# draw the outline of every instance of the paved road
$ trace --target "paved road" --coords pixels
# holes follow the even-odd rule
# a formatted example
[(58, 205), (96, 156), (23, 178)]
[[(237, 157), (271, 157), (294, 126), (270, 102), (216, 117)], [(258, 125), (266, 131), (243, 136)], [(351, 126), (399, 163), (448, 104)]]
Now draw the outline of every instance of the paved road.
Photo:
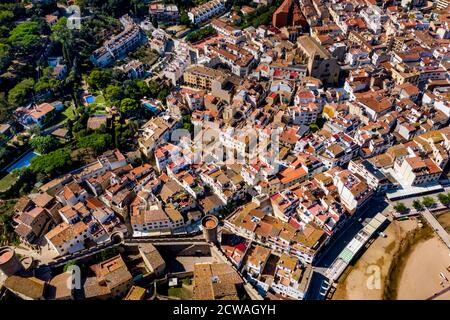
[(428, 209), (427, 209), (422, 212), (422, 215), (427, 221), (431, 226), (435, 232), (442, 240), (447, 246), (449, 249), (450, 247), (450, 236), (447, 232), (442, 226)]
[(315, 267), (327, 268), (331, 265), (341, 252), (360, 230), (364, 227), (368, 220), (374, 217), (377, 213), (382, 212), (386, 215), (388, 215), (388, 204), (385, 199), (378, 197), (373, 199), (367, 204), (365, 208), (355, 214), (344, 228), (345, 229), (339, 231), (337, 235), (331, 239), (328, 245), (312, 265)]

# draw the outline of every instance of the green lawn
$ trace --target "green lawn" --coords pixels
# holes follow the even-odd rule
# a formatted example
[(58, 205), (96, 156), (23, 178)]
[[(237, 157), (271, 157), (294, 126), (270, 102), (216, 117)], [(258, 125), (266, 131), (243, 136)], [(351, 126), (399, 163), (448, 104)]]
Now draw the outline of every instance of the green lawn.
[(62, 114), (68, 119), (69, 119), (73, 120), (75, 117), (75, 109), (73, 105), (70, 106), (63, 111)]
[(95, 96), (95, 102), (85, 107), (88, 108), (91, 114), (98, 113), (105, 113), (106, 103), (104, 96), (101, 94), (99, 94)]
[(183, 300), (187, 300), (192, 299), (192, 292), (187, 289), (183, 287), (174, 287), (168, 289), (168, 295), (172, 297), (176, 297), (181, 299)]
[(187, 285), (191, 285), (192, 283), (192, 277), (188, 277), (184, 278), (181, 279), (179, 280), (183, 283), (181, 284)]
[(70, 106), (66, 108), (61, 112), (57, 112), (57, 113), (54, 118), (50, 120), (47, 124), (45, 124), (44, 128), (48, 128), (55, 125), (66, 122), (68, 118), (73, 120), (75, 117), (75, 109), (73, 105), (70, 105)]
[(98, 104), (96, 105), (104, 107), (106, 106), (105, 101), (105, 99), (103, 95), (97, 95), (95, 98), (95, 104)]
[(0, 180), (0, 192), (2, 192), (6, 190), (13, 184), (16, 182), (17, 178), (16, 176), (10, 173), (1, 179)]

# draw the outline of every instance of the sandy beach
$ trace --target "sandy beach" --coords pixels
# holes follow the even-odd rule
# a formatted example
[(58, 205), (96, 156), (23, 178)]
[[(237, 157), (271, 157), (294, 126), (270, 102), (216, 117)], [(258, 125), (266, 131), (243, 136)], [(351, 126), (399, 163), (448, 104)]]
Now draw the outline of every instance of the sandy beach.
[[(450, 281), (450, 272), (446, 271), (450, 264), (450, 250), (436, 237), (434, 237), (418, 244), (408, 258), (399, 283), (397, 299), (407, 300), (410, 299), (426, 299), (432, 296), (437, 292), (445, 288), (450, 287), (450, 282), (442, 279), (439, 274), (442, 272)], [(445, 293), (435, 299), (450, 300), (450, 290)], [(443, 280), (444, 286), (439, 285)]]
[[(383, 299), (384, 285), (394, 254), (398, 249), (399, 244), (408, 231), (415, 229), (417, 226), (417, 221), (415, 219), (404, 221), (394, 221), (388, 226), (384, 232), (387, 236), (385, 238), (379, 237), (375, 240), (359, 259), (351, 269), (344, 281), (339, 283), (333, 299), (340, 300), (352, 300), (356, 299), (363, 300), (379, 300)], [(371, 274), (369, 272), (378, 266), (381, 275), (379, 288), (367, 286), (367, 282)]]

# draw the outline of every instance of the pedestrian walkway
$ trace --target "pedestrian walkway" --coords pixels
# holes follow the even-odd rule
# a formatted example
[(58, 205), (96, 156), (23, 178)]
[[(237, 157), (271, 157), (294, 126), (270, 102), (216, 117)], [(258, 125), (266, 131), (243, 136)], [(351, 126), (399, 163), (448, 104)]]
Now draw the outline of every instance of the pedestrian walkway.
[(433, 215), (428, 209), (427, 209), (422, 212), (423, 216), (437, 234), (447, 246), (450, 250), (450, 236)]

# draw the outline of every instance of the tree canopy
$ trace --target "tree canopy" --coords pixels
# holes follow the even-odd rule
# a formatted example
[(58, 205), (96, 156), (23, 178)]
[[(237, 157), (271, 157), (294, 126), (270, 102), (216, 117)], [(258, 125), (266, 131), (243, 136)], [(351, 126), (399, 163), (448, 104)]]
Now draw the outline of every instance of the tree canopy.
[(428, 208), (433, 206), (434, 204), (435, 206), (435, 202), (433, 198), (428, 196), (425, 196), (422, 201), (422, 204), (426, 207)]
[(99, 154), (105, 150), (111, 145), (112, 139), (111, 134), (93, 133), (92, 134), (81, 137), (78, 138), (78, 141), (77, 146), (80, 148), (89, 148), (93, 149), (96, 154)]
[(0, 43), (0, 71), (4, 69), (9, 63), (11, 59), (11, 48), (9, 45), (2, 43)]
[(60, 144), (58, 140), (54, 137), (49, 135), (45, 136), (38, 136), (31, 139), (30, 144), (34, 150), (38, 151), (37, 152), (42, 154), (47, 153), (54, 150), (58, 148)]
[(71, 155), (70, 150), (62, 148), (51, 152), (47, 154), (41, 155), (32, 159), (30, 167), (34, 173), (42, 173), (48, 175), (52, 175), (57, 172), (61, 172), (67, 170), (72, 164)]
[(139, 105), (135, 100), (128, 98), (126, 98), (122, 100), (120, 104), (120, 112), (126, 116), (127, 117), (131, 117), (136, 115), (139, 111)]
[(27, 21), (19, 24), (11, 31), (8, 39), (12, 46), (16, 47), (21, 50), (29, 52), (37, 47), (41, 44), (39, 31), (40, 27), (38, 22), (31, 21)]
[(94, 69), (90, 74), (87, 80), (88, 83), (90, 87), (100, 90), (105, 89), (110, 82), (111, 80), (111, 74), (109, 70)]
[(28, 78), (23, 80), (10, 90), (8, 94), (8, 103), (11, 105), (18, 106), (25, 103), (28, 99), (29, 100), (34, 90), (35, 81), (31, 78)]
[(450, 204), (450, 196), (446, 194), (442, 193), (440, 193), (439, 195), (438, 193), (438, 198), (442, 205), (446, 206)]
[(394, 204), (394, 209), (399, 213), (405, 213), (408, 209), (405, 205), (404, 203), (400, 202), (395, 205)]
[(213, 26), (207, 26), (207, 27), (200, 29), (197, 30), (192, 32), (187, 35), (186, 40), (192, 43), (196, 42), (208, 37), (216, 34), (217, 33), (214, 28), (211, 27)]
[(413, 206), (415, 210), (419, 211), (423, 210), (423, 206), (421, 202), (418, 200), (414, 200), (412, 206), (413, 204)]

